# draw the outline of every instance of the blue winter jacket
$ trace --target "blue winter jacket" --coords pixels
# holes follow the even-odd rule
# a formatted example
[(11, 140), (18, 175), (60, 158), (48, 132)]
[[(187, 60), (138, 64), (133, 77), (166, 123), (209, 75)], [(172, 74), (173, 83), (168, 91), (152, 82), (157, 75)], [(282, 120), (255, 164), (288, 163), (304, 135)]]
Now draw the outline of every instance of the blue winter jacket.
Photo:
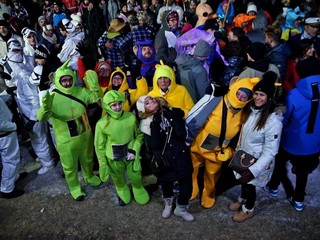
[(283, 126), (283, 131), (282, 135), (281, 146), (288, 152), (294, 155), (309, 155), (313, 154), (320, 153), (320, 103), (319, 105), (313, 132), (309, 133), (306, 132), (311, 108), (312, 101), (311, 100), (313, 95), (311, 85), (313, 83), (318, 83), (318, 91), (320, 91), (320, 75), (315, 75), (302, 79), (296, 83), (296, 88), (289, 91), (286, 97), (286, 105), (287, 109), (284, 115)]

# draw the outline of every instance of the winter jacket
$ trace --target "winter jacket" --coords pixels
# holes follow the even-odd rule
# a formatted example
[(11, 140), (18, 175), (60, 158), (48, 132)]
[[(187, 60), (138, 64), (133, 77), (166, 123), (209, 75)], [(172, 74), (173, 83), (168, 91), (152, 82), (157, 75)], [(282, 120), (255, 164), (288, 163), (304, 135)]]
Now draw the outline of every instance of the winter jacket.
[(232, 56), (226, 59), (229, 64), (225, 69), (222, 74), (222, 78), (221, 81), (225, 86), (229, 86), (230, 81), (232, 77), (239, 75), (240, 72), (242, 71), (244, 63), (244, 58), (241, 56)]
[[(249, 167), (249, 169), (255, 177), (250, 183), (256, 186), (262, 187), (266, 185), (270, 179), (274, 168), (275, 155), (277, 154), (279, 147), (282, 128), (282, 116), (275, 113), (272, 113), (267, 120), (263, 128), (258, 130), (255, 128), (260, 116), (260, 111), (255, 109), (251, 109), (252, 111), (244, 125), (243, 125), (238, 145), (238, 150), (240, 149), (252, 155), (257, 158), (256, 163)], [(238, 178), (241, 176), (237, 173), (236, 176)]]
[(180, 78), (181, 84), (187, 89), (189, 93), (192, 98), (193, 102), (197, 102), (199, 100), (205, 95), (207, 87), (210, 85), (209, 78), (208, 74), (206, 70), (203, 66), (203, 62), (196, 58), (190, 55), (184, 54), (178, 57), (175, 61), (178, 67), (178, 71)]
[(288, 59), (291, 54), (291, 52), (288, 46), (284, 43), (280, 43), (270, 49), (269, 50), (266, 56), (266, 58), (268, 58), (270, 62), (278, 67), (279, 71), (282, 81), (285, 79), (286, 70)]
[(191, 177), (193, 169), (192, 164), (190, 157), (190, 149), (186, 146), (185, 142), (186, 134), (186, 130), (184, 124), (183, 116), (184, 114), (182, 110), (177, 108), (171, 109), (165, 109), (162, 113), (158, 112), (153, 116), (153, 120), (151, 123), (151, 136), (145, 135), (146, 144), (152, 151), (154, 158), (162, 158), (168, 164), (157, 176), (159, 180), (172, 181), (185, 178)]
[(319, 104), (316, 119), (313, 132), (311, 133), (306, 133), (310, 111), (311, 113), (312, 92), (311, 83), (317, 83), (320, 92), (320, 75), (315, 75), (299, 80), (296, 84), (296, 88), (292, 89), (286, 96), (286, 111), (284, 115), (283, 126), (283, 132), (281, 142), (281, 146), (289, 153), (295, 155), (308, 155), (320, 153), (320, 106)]
[[(8, 48), (7, 43), (0, 35), (0, 57), (4, 57), (7, 53)], [(9, 33), (7, 34), (11, 34), (11, 38), (13, 38), (19, 41), (22, 47), (24, 47), (24, 43), (23, 38), (13, 33)]]

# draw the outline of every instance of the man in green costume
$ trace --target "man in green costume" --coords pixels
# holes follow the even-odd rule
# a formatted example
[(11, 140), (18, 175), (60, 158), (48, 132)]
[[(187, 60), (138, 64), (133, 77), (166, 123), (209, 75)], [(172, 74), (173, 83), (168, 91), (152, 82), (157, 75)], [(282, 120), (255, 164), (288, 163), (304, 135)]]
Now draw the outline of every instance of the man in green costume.
[(129, 187), (126, 183), (125, 172), (131, 182), (133, 195), (136, 202), (141, 205), (146, 204), (149, 200), (149, 196), (142, 184), (142, 180), (140, 158), (140, 150), (143, 139), (143, 135), (138, 126), (134, 115), (130, 112), (123, 111), (123, 105), (126, 99), (124, 94), (114, 90), (112, 90), (107, 92), (103, 98), (103, 103), (102, 107), (106, 110), (106, 114), (97, 122), (94, 142), (96, 154), (99, 162), (99, 171), (101, 180), (105, 183), (108, 179), (110, 174), (114, 182), (119, 199), (119, 205), (123, 206), (127, 204), (131, 201), (131, 195)]
[(55, 88), (50, 94), (48, 91), (42, 100), (42, 106), (37, 113), (37, 119), (40, 121), (47, 121), (50, 117), (53, 128), (58, 151), (65, 176), (71, 194), (74, 199), (78, 201), (82, 201), (86, 195), (82, 190), (78, 178), (78, 159), (82, 170), (83, 179), (86, 183), (92, 186), (98, 186), (101, 182), (99, 178), (93, 174), (93, 137), (86, 113), (86, 105), (97, 102), (102, 94), (101, 89), (98, 84), (97, 74), (93, 70), (88, 70), (84, 78), (90, 90), (86, 88), (75, 86), (76, 79), (76, 75), (74, 71), (67, 67), (68, 61), (58, 68), (54, 74), (54, 82)]

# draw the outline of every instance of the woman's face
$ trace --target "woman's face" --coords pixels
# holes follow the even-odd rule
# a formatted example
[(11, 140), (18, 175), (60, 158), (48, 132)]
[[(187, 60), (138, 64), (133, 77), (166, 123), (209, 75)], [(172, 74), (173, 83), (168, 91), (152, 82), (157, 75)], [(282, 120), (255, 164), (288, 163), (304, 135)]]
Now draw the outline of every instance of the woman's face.
[(145, 111), (148, 113), (154, 113), (158, 110), (159, 106), (158, 102), (153, 98), (149, 96), (147, 97), (146, 98), (144, 102)]
[(122, 109), (122, 102), (114, 102), (109, 105), (112, 110), (116, 112), (120, 112)]
[(259, 91), (255, 91), (253, 95), (253, 97), (254, 103), (256, 107), (261, 107), (266, 104), (266, 103), (268, 99), (268, 95), (263, 92)]
[(121, 85), (123, 80), (121, 76), (117, 75), (116, 75), (114, 76), (113, 76), (112, 80), (112, 84), (117, 87), (118, 86), (120, 86)]
[(306, 57), (310, 57), (314, 55), (315, 52), (314, 45), (313, 43), (306, 51), (305, 54)]

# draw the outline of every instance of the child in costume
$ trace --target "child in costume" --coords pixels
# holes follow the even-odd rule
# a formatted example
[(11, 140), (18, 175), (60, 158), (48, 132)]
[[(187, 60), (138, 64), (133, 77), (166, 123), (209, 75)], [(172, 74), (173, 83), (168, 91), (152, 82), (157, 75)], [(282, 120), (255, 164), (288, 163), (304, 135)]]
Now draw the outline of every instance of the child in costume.
[(86, 183), (92, 186), (98, 186), (101, 182), (99, 178), (93, 174), (93, 138), (86, 111), (86, 105), (97, 102), (102, 94), (101, 89), (98, 84), (97, 74), (93, 70), (88, 70), (84, 78), (90, 90), (86, 88), (75, 86), (76, 78), (76, 73), (67, 66), (70, 60), (67, 60), (54, 74), (54, 84), (56, 88), (51, 94), (48, 91), (42, 100), (43, 104), (36, 114), (39, 121), (47, 121), (50, 117), (53, 128), (58, 151), (65, 176), (71, 194), (74, 199), (78, 201), (82, 201), (86, 195), (82, 190), (78, 178), (78, 159), (81, 166), (83, 178)]
[(112, 178), (119, 198), (119, 205), (124, 206), (131, 202), (131, 195), (130, 190), (126, 182), (125, 173), (127, 173), (128, 177), (131, 182), (133, 194), (135, 201), (141, 205), (146, 204), (149, 200), (149, 196), (142, 184), (142, 179), (140, 159), (140, 150), (143, 139), (143, 134), (141, 133), (137, 124), (135, 116), (131, 113), (123, 110), (123, 105), (126, 99), (124, 94), (114, 90), (111, 90), (106, 93), (103, 99), (103, 109), (106, 110), (106, 114), (99, 120), (96, 126), (94, 143), (96, 153), (99, 163), (99, 170), (101, 181), (107, 182), (110, 174)]
[(215, 188), (217, 180), (219, 176), (220, 170), (223, 162), (231, 158), (233, 154), (233, 150), (228, 145), (231, 139), (239, 132), (241, 124), (241, 110), (251, 99), (253, 86), (261, 79), (258, 78), (246, 78), (242, 79), (238, 79), (234, 82), (231, 85), (228, 93), (222, 97), (220, 101), (214, 109), (209, 115), (206, 121), (194, 140), (191, 145), (191, 157), (194, 169), (193, 176), (193, 190), (191, 198), (192, 199), (196, 198), (199, 192), (197, 177), (198, 175), (200, 165), (205, 165), (204, 180), (204, 187), (201, 198), (201, 205), (205, 208), (211, 208), (215, 202)]

